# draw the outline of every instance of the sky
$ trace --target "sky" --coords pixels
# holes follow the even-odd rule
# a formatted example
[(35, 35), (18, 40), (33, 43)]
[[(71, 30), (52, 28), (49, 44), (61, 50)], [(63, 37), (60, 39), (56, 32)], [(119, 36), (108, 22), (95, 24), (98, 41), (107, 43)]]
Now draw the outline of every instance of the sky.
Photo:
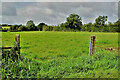
[(82, 19), (83, 24), (89, 23), (90, 22), (94, 23), (96, 18), (99, 16), (108, 16), (108, 21), (113, 22), (117, 21), (118, 17), (118, 0), (106, 0), (106, 2), (103, 1), (101, 2), (98, 0), (98, 2), (94, 0), (91, 2), (88, 0), (84, 0), (77, 2), (75, 2), (79, 0), (69, 1), (69, 2), (66, 0), (63, 0), (67, 2), (63, 2), (62, 0), (58, 0), (58, 2), (54, 2), (54, 0), (53, 0), (50, 2), (47, 1), (49, 0), (44, 0), (44, 3), (43, 0), (40, 1), (36, 0), (31, 0), (31, 2), (27, 1), (29, 0), (24, 0), (24, 3), (22, 0), (18, 0), (17, 2), (14, 0), (2, 0), (2, 6), (1, 5), (0, 7), (2, 7), (2, 11), (0, 14), (0, 19), (2, 16), (2, 23), (13, 24), (22, 24), (26, 25), (27, 21), (32, 20), (33, 20), (36, 25), (37, 25), (42, 22), (43, 22), (49, 25), (57, 25), (66, 22), (66, 18), (71, 14), (74, 13), (79, 15)]

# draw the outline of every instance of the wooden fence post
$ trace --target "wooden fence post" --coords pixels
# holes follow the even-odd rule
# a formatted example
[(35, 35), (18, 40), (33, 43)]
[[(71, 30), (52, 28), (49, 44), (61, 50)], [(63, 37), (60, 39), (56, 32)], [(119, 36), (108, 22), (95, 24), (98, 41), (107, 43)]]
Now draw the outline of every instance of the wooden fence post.
[(94, 53), (95, 41), (95, 36), (91, 36), (90, 45), (89, 55), (92, 56), (93, 52)]
[(20, 34), (16, 34), (15, 39), (16, 43), (18, 47), (18, 53), (20, 56)]

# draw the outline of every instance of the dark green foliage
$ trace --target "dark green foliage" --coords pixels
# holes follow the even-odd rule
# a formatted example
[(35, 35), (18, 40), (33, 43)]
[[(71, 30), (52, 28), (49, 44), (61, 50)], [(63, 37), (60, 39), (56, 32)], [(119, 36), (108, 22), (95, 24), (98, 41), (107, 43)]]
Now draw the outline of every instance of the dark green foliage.
[(11, 31), (15, 32), (18, 31), (19, 26), (17, 25), (14, 25), (10, 26), (10, 31)]
[(38, 31), (42, 31), (43, 29), (43, 25), (47, 25), (44, 23), (40, 23), (37, 27)]
[(41, 76), (38, 74), (38, 71), (40, 71), (40, 64), (36, 62), (31, 60), (32, 59), (27, 59), (19, 55), (17, 51), (18, 51), (17, 45), (15, 45), (10, 51), (6, 50), (2, 50), (2, 78), (27, 78), (25, 77), (29, 78), (29, 77), (33, 78), (37, 76)]
[(53, 28), (55, 27), (51, 26), (43, 25), (43, 31), (54, 31)]
[(45, 25), (43, 25), (43, 31), (49, 31), (49, 26)]
[(2, 27), (0, 25), (0, 31), (2, 31)]
[(99, 16), (99, 17), (95, 19), (96, 26), (99, 27), (103, 27), (104, 26), (106, 21), (107, 21), (107, 16)]
[(9, 30), (5, 28), (4, 29), (0, 29), (0, 31), (5, 32), (7, 32)]
[(8, 24), (2, 24), (2, 26), (8, 26)]
[(95, 31), (94, 28), (93, 24), (91, 23), (87, 23), (89, 24), (85, 24), (81, 27), (81, 31), (87, 31), (91, 32)]
[(2, 59), (8, 60), (10, 58), (14, 61), (20, 58), (20, 54), (18, 54), (19, 49), (17, 44), (15, 42), (14, 47), (12, 47), (10, 51), (8, 50), (6, 50), (2, 49)]
[(28, 30), (26, 26), (23, 25), (19, 27), (18, 30), (19, 31), (27, 31)]
[(78, 16), (80, 15), (74, 14), (70, 14), (68, 18), (67, 17), (67, 22), (66, 23), (68, 27), (69, 25), (69, 28), (74, 29), (79, 27), (79, 25), (82, 25), (82, 21), (81, 17)]
[(27, 22), (26, 26), (28, 30), (33, 31), (37, 30), (37, 28), (32, 20), (31, 20)]
[(61, 30), (60, 27), (56, 26), (53, 26), (53, 31), (60, 31)]
[[(10, 31), (15, 31), (13, 32), (20, 31), (74, 31), (74, 32), (78, 31), (82, 31), (95, 32), (120, 32), (119, 25), (120, 27), (120, 19), (113, 23), (109, 22), (107, 23), (109, 24), (104, 23), (106, 22), (108, 17), (106, 16), (100, 16), (95, 19), (95, 23), (91, 23), (91, 22), (86, 24), (82, 24), (82, 19), (79, 15), (75, 14), (70, 14), (69, 17), (66, 18), (66, 22), (64, 23), (62, 23), (57, 26), (53, 25), (55, 26), (50, 26), (44, 23), (41, 23), (37, 25), (39, 26), (35, 26), (34, 22), (31, 20), (28, 21), (26, 25), (27, 26), (21, 25), (23, 24), (19, 25), (14, 25), (2, 24), (3, 28), (5, 26), (10, 26)], [(6, 29), (1, 30), (5, 32), (6, 32), (9, 30), (5, 28)]]
[(27, 59), (23, 57), (22, 56), (20, 61), (20, 59), (15, 61), (13, 61), (10, 57), (6, 62), (3, 58), (2, 63), (2, 78), (30, 78), (28, 77), (33, 78), (34, 78), (38, 76), (40, 76), (40, 74), (38, 73), (40, 70), (40, 64), (36, 62), (31, 60), (32, 59)]
[(49, 31), (53, 31), (53, 26), (49, 26)]

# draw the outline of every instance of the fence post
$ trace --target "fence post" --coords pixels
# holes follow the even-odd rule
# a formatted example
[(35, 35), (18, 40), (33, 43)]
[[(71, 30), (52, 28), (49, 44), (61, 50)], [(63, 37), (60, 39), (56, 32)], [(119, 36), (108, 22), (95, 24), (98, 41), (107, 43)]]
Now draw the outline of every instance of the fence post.
[(94, 53), (95, 41), (95, 36), (91, 36), (90, 45), (89, 55), (92, 56), (93, 52)]
[(20, 56), (20, 34), (16, 34), (15, 39), (16, 43), (18, 47), (18, 53)]

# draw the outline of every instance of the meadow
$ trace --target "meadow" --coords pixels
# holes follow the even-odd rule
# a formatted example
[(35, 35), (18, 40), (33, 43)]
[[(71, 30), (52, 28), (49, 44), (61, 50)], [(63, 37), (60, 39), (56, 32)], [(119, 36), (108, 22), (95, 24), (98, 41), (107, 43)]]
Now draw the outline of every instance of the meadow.
[(10, 27), (4, 26), (6, 27), (2, 27), (2, 29), (10, 29)]
[[(16, 64), (16, 62), (10, 63), (9, 62), (9, 67), (13, 66), (11, 67), (14, 67), (9, 70), (15, 74), (11, 74), (8, 72), (11, 77), (17, 77), (15, 76), (22, 78), (27, 77), (27, 78), (31, 77), (44, 78), (117, 78), (118, 76), (118, 33), (113, 33), (93, 32), (52, 32), (38, 31), (28, 31), (30, 32), (24, 31), (26, 32), (2, 32), (2, 46), (14, 46), (15, 41), (14, 39), (16, 34), (20, 34), (20, 38), (21, 42), (20, 41), (21, 51), (21, 55), (25, 57), (26, 58), (25, 60), (29, 59), (28, 60), (27, 62), (17, 63), (17, 65)], [(91, 35), (95, 35), (96, 36), (95, 49), (95, 53), (92, 55), (94, 56), (89, 56), (90, 38)], [(15, 73), (18, 69), (20, 72), (19, 76)], [(104, 50), (107, 48), (111, 48), (114, 49), (110, 51), (108, 50)], [(20, 68), (15, 69), (16, 66)], [(21, 68), (21, 67), (23, 68), (23, 73)], [(24, 74), (24, 70), (28, 70), (25, 72)], [(4, 73), (6, 71), (3, 71), (3, 75)], [(33, 73), (34, 75), (34, 76), (32, 75)]]

